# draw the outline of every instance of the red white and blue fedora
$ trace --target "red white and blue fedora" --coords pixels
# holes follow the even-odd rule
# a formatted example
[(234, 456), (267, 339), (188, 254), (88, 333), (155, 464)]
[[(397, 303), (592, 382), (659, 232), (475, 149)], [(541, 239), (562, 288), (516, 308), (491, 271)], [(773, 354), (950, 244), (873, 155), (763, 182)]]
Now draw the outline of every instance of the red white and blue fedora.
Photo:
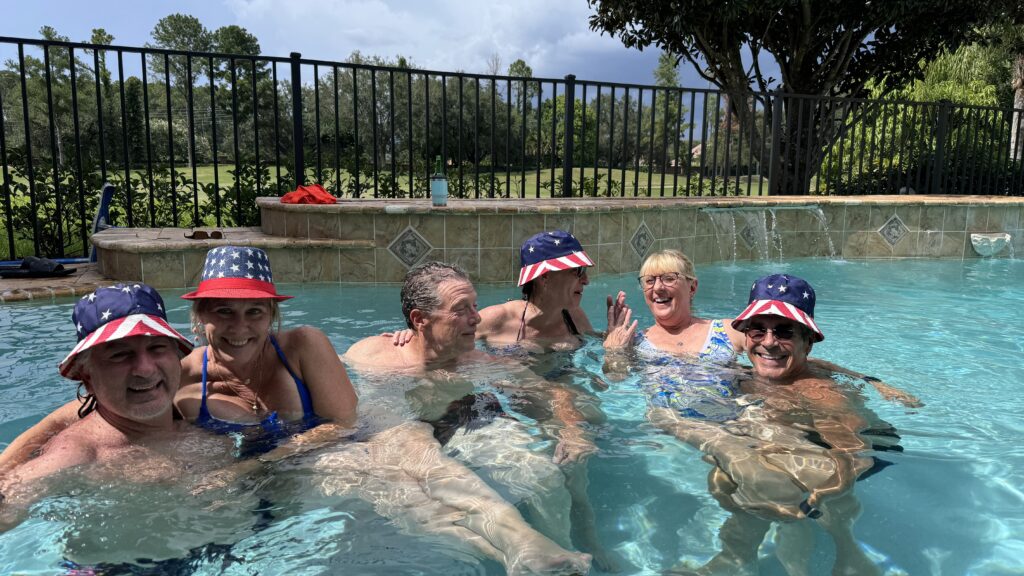
[(542, 232), (528, 238), (521, 247), (521, 268), (517, 285), (521, 286), (549, 272), (565, 270), (581, 267), (594, 266), (593, 262), (583, 250), (578, 240), (570, 233), (560, 230)]
[(733, 328), (742, 331), (750, 318), (760, 315), (774, 315), (784, 317), (804, 325), (812, 331), (816, 342), (824, 340), (824, 336), (813, 319), (816, 299), (815, 293), (811, 285), (801, 278), (784, 274), (775, 274), (760, 278), (752, 286), (747, 306), (731, 323)]
[(59, 365), (60, 375), (72, 379), (79, 379), (73, 361), (77, 355), (97, 345), (135, 336), (165, 336), (175, 341), (180, 349), (186, 354), (193, 349), (188, 339), (171, 327), (167, 320), (163, 300), (156, 290), (146, 284), (118, 284), (100, 289), (81, 298), (75, 305), (72, 318), (76, 327), (78, 343)]
[(222, 246), (208, 250), (200, 282), (196, 290), (181, 297), (185, 299), (215, 298), (234, 299), (261, 299), (268, 298), (280, 301), (293, 297), (278, 294), (275, 287), (268, 257), (265, 251), (254, 247)]

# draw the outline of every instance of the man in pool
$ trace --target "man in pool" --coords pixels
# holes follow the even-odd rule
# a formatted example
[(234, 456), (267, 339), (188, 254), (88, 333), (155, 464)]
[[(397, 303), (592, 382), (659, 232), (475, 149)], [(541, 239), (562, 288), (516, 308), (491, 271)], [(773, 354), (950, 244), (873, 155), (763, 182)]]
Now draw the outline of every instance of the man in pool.
[[(479, 321), (475, 289), (465, 272), (455, 266), (431, 261), (407, 273), (401, 294), (403, 315), (416, 336), (405, 346), (395, 348), (391, 335), (372, 336), (356, 342), (343, 356), (346, 364), (369, 373), (398, 372), (415, 377), (414, 386), (404, 394), (417, 418), (433, 425), (435, 437), (448, 453), (489, 474), (516, 498), (523, 499), (540, 530), (563, 546), (569, 546), (569, 515), (571, 498), (565, 487), (565, 478), (555, 463), (527, 447), (536, 441), (521, 423), (506, 413), (496, 394), (477, 390), (473, 380), (484, 380), (506, 392), (530, 387), (537, 377), (508, 361), (475, 349), (475, 333)], [(554, 419), (562, 423), (556, 456), (572, 461), (594, 449), (581, 432), (583, 417), (568, 398), (555, 396), (552, 405)], [(501, 381), (493, 379), (496, 367), (504, 373)]]
[[(190, 427), (174, 415), (173, 399), (181, 381), (181, 357), (192, 349), (189, 341), (169, 326), (160, 294), (145, 284), (116, 285), (85, 296), (75, 304), (73, 315), (79, 342), (59, 366), (61, 375), (80, 382), (85, 389), (77, 419), (65, 424), (66, 404), (44, 430), (34, 430), (49, 439), (18, 441), (21, 450), (38, 443), (43, 445), (34, 458), (12, 457), (10, 471), (0, 476), (0, 506), (5, 522), (13, 520), (23, 505), (44, 493), (37, 481), (68, 469), (108, 463), (100, 472), (131, 472), (130, 481), (161, 481), (176, 476), (197, 454), (180, 452), (178, 442)], [(580, 574), (589, 571), (589, 556), (566, 551), (528, 525), (518, 512), (465, 467), (441, 453), (425, 424), (408, 423), (377, 434), (362, 442), (344, 443), (319, 458), (314, 466), (323, 476), (325, 493), (338, 494), (354, 490), (377, 506), (381, 513), (423, 531), (446, 535), (502, 563), (510, 574)], [(247, 461), (262, 464), (260, 458)], [(211, 456), (206, 448), (199, 453)], [(56, 430), (50, 438), (46, 430)]]
[[(807, 282), (794, 276), (778, 274), (761, 278), (753, 284), (747, 308), (732, 321), (732, 327), (744, 334), (746, 351), (753, 368), (751, 376), (740, 380), (740, 392), (749, 404), (742, 416), (713, 432), (708, 425), (675, 421), (663, 412), (657, 416), (661, 424), (704, 451), (706, 459), (715, 466), (709, 476), (709, 490), (724, 508), (732, 513), (719, 531), (723, 549), (703, 569), (713, 572), (747, 573), (757, 564), (757, 551), (773, 520), (780, 520), (777, 556), (791, 574), (807, 573), (806, 559), (815, 539), (806, 518), (815, 519), (834, 541), (836, 550), (834, 574), (879, 574), (879, 570), (858, 546), (851, 527), (861, 511), (852, 483), (886, 465), (866, 454), (874, 448), (882, 449), (881, 441), (898, 439), (891, 427), (880, 426), (856, 390), (842, 388), (826, 370), (807, 362), (812, 346), (825, 338), (814, 320), (815, 291)], [(878, 435), (879, 446), (873, 445), (871, 434)]]
[(126, 452), (143, 447), (158, 447), (167, 443), (182, 423), (174, 420), (172, 402), (180, 381), (180, 358), (192, 349), (190, 342), (168, 324), (162, 299), (156, 291), (144, 284), (120, 284), (107, 288), (101, 288), (77, 302), (72, 318), (77, 329), (78, 343), (59, 365), (60, 375), (79, 382), (86, 393), (79, 413), (80, 419), (61, 431), (46, 443), (39, 456), (18, 467), (4, 477), (0, 483), (5, 493), (16, 494), (33, 481), (71, 467), (114, 460)]

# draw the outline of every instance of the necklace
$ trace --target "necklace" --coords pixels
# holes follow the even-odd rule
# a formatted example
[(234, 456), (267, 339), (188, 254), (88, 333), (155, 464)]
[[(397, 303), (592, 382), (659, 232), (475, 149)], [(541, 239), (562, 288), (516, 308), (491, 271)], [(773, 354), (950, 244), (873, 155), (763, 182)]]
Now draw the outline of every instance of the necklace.
[[(243, 379), (234, 377), (220, 361), (217, 362), (222, 382), (236, 397), (249, 404), (254, 414), (258, 414), (260, 407), (259, 395), (264, 378), (262, 371), (263, 357), (266, 343), (265, 341), (256, 359), (254, 370), (250, 373), (250, 377)], [(255, 377), (255, 385), (252, 384)], [(241, 382), (239, 384), (231, 380)]]

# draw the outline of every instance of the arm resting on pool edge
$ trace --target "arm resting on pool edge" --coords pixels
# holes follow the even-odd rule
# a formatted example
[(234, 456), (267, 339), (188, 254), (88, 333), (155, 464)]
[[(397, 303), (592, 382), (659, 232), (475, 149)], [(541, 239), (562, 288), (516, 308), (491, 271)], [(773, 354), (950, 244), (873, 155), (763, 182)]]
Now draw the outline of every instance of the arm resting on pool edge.
[(79, 419), (78, 409), (81, 403), (77, 400), (72, 400), (52, 412), (12, 441), (0, 454), (0, 474), (31, 460), (36, 453), (51, 439), (57, 434)]

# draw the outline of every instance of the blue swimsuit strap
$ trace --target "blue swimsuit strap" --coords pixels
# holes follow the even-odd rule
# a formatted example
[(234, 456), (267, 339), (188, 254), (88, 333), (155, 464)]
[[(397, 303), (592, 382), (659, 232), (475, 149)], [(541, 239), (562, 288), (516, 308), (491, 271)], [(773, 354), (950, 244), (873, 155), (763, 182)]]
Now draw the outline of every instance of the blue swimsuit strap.
[(207, 406), (207, 385), (208, 373), (207, 369), (208, 359), (208, 345), (203, 351), (201, 373), (201, 402), (199, 412), (195, 421), (200, 424), (212, 420), (212, 416), (209, 412)]
[(275, 337), (271, 333), (270, 340), (281, 362), (292, 377), (296, 384), (297, 389), (303, 409), (303, 417), (307, 419), (312, 418), (316, 416), (313, 410), (311, 398), (307, 387), (299, 376), (292, 369)]

